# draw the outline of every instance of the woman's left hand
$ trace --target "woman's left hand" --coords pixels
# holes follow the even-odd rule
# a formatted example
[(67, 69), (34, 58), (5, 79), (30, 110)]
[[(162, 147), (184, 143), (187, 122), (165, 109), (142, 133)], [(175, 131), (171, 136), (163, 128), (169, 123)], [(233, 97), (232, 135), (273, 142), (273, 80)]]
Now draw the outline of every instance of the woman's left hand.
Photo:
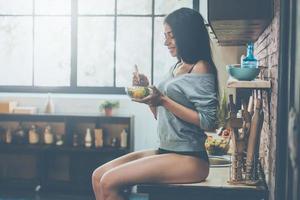
[(137, 99), (133, 98), (132, 101), (138, 102), (140, 103), (144, 103), (150, 106), (158, 106), (162, 105), (162, 97), (164, 96), (155, 86), (151, 86), (150, 88), (152, 91), (149, 95), (142, 99)]

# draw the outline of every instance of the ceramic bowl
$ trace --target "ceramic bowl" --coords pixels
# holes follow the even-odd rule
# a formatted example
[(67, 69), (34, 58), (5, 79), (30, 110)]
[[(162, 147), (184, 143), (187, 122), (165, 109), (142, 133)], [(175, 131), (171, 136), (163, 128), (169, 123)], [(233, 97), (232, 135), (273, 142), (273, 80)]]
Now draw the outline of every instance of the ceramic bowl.
[(230, 76), (238, 80), (250, 81), (255, 79), (258, 75), (260, 71), (260, 69), (258, 68), (241, 68), (240, 65), (228, 65), (227, 64), (226, 69)]

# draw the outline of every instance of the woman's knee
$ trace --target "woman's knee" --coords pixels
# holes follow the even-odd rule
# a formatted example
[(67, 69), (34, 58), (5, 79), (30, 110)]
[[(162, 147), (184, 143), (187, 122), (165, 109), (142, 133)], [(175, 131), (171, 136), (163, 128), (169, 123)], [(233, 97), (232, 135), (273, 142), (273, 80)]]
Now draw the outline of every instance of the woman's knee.
[(95, 184), (100, 184), (100, 181), (103, 175), (106, 171), (108, 171), (107, 169), (102, 166), (100, 167), (99, 167), (93, 171), (92, 176), (92, 183)]
[(112, 193), (116, 192), (118, 189), (120, 185), (118, 184), (120, 184), (113, 171), (109, 171), (104, 173), (100, 180), (100, 187), (103, 195), (107, 197), (108, 196)]

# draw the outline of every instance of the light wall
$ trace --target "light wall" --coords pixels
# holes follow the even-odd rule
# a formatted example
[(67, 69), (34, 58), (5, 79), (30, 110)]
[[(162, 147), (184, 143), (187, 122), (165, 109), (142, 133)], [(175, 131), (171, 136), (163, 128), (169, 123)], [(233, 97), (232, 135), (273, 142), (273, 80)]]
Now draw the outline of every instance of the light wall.
[(226, 84), (228, 79), (228, 74), (226, 71), (226, 65), (231, 64), (239, 64), (241, 55), (246, 54), (246, 47), (244, 46), (219, 46), (216, 42), (212, 42), (212, 51), (215, 64), (216, 65), (218, 70), (220, 94), (222, 94), (223, 89), (225, 89), (227, 95), (228, 94), (234, 94), (235, 96), (235, 90), (226, 88)]

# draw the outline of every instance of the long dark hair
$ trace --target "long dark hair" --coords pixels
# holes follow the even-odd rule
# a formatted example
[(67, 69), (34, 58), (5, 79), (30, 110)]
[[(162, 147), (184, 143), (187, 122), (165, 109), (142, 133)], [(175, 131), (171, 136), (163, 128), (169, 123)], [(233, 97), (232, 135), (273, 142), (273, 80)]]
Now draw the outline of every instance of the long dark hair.
[(178, 61), (182, 59), (185, 63), (194, 64), (201, 60), (208, 62), (210, 68), (209, 71), (215, 75), (215, 82), (217, 95), (219, 96), (218, 76), (217, 69), (213, 61), (212, 57), (209, 34), (205, 26), (204, 20), (200, 13), (192, 9), (188, 8), (181, 8), (174, 11), (165, 17), (164, 23), (168, 24), (171, 28), (176, 42), (177, 54)]

